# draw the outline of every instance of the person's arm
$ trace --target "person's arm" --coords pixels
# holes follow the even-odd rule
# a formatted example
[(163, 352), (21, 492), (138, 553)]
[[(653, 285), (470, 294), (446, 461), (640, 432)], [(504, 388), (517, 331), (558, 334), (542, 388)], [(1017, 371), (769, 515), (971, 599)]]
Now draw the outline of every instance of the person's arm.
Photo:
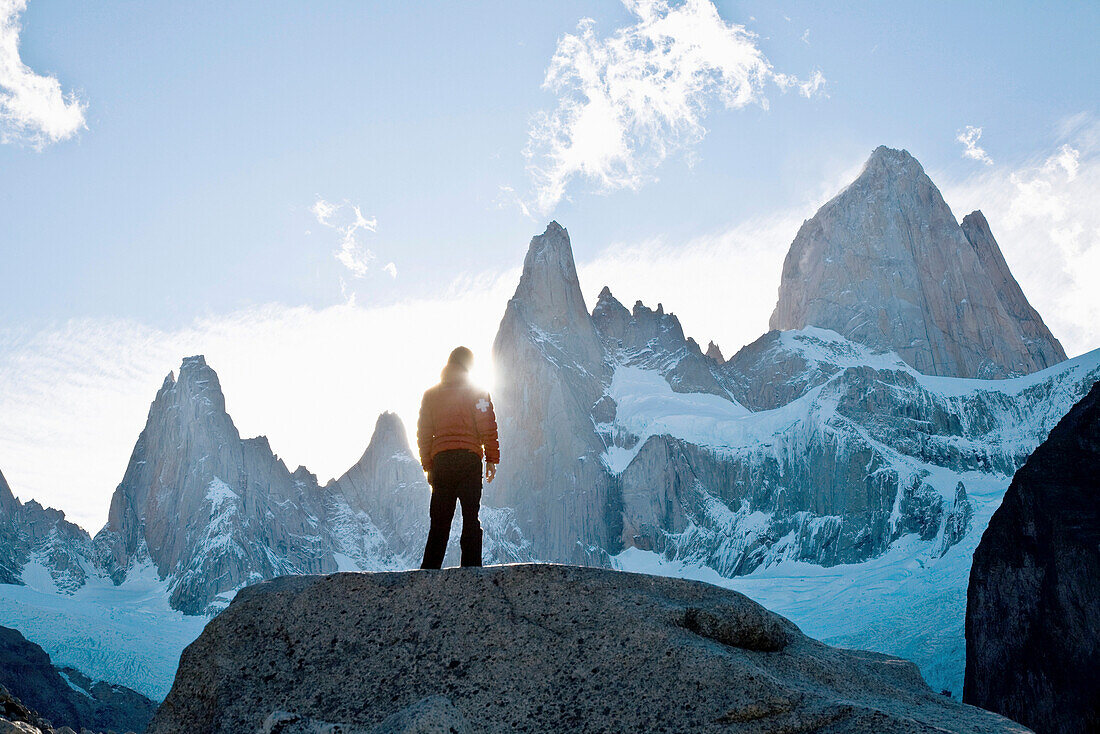
[(431, 451), (434, 434), (434, 426), (429, 401), (429, 393), (426, 392), (423, 397), (420, 409), (417, 427), (417, 442), (422, 468), (426, 473), (431, 471)]
[(486, 481), (491, 483), (496, 473), (496, 466), (500, 460), (498, 430), (495, 412), (490, 395), (486, 393), (481, 397), (475, 405), (475, 418), (479, 435), (484, 449), (486, 465)]

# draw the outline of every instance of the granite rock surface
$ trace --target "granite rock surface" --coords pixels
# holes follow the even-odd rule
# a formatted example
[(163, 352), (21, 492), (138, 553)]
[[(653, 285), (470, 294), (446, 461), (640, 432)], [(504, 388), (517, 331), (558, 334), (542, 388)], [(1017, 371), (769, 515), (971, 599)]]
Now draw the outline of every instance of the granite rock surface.
[(737, 593), (697, 582), (569, 566), (519, 565), (442, 571), (291, 577), (265, 582), (244, 590), (184, 653), (174, 687), (149, 728), (155, 734), (183, 731), (232, 732), (259, 730), (274, 710), (369, 731), (422, 700), (443, 695), (475, 732), (730, 731), (753, 732), (1025, 732), (1005, 719), (931, 692), (911, 663), (879, 654), (831, 648), (804, 636), (793, 624)]
[(1027, 300), (1010, 271), (982, 213), (974, 212), (961, 225), (921, 166), (908, 152), (881, 146), (874, 151), (858, 178), (802, 225), (784, 261), (778, 301), (770, 321), (770, 329), (789, 330), (812, 326), (831, 329), (854, 341), (896, 352), (909, 364), (924, 374), (991, 379), (1031, 373), (1067, 359), (1064, 351)]

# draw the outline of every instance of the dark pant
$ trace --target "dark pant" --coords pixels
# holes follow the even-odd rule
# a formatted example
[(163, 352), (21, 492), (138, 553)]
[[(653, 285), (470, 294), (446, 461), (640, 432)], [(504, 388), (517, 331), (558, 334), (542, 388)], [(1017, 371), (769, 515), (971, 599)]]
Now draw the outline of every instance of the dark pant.
[(480, 457), (470, 450), (453, 450), (439, 453), (433, 459), (429, 480), (432, 486), (430, 509), (431, 522), (421, 568), (426, 569), (441, 569), (449, 538), (456, 502), (462, 502), (461, 566), (482, 566), (482, 531), (478, 516), (482, 489), (481, 474), (482, 465)]

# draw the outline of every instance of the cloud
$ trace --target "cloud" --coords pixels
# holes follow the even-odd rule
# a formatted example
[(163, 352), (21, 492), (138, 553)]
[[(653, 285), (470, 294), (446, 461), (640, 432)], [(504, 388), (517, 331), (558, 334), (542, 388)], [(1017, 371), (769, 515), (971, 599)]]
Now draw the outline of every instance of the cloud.
[(742, 26), (722, 20), (711, 0), (622, 0), (637, 22), (606, 37), (597, 36), (593, 19), (582, 19), (577, 32), (560, 38), (542, 85), (559, 96), (557, 109), (535, 115), (524, 152), (535, 187), (534, 211), (547, 214), (562, 200), (571, 181), (580, 177), (594, 184), (598, 190), (635, 189), (654, 178), (654, 171), (669, 156), (699, 143), (706, 133), (703, 123), (710, 107), (717, 102), (729, 110), (756, 104), (766, 107), (765, 87), (769, 83), (810, 96), (823, 88), (824, 76), (818, 71), (806, 82), (777, 71), (756, 45), (757, 37)]
[(987, 165), (992, 165), (993, 161), (983, 148), (979, 147), (977, 143), (982, 134), (982, 128), (973, 126), (967, 125), (965, 129), (957, 135), (956, 140), (964, 145), (963, 156), (983, 163)]
[(22, 62), (19, 47), (21, 28), (19, 19), (26, 6), (26, 0), (0, 0), (0, 142), (7, 143), (18, 142), (27, 144), (37, 149), (69, 138), (85, 127), (85, 104), (72, 93), (64, 94), (57, 78), (37, 74)]
[(397, 269), (395, 263), (390, 262), (382, 269), (386, 272), (392, 277), (390, 278), (396, 279), (397, 275)]
[(1100, 124), (1093, 118), (1083, 120), (1078, 116), (1075, 124), (1064, 129), (1061, 144), (1015, 167), (995, 166), (973, 176), (944, 186), (945, 197), (959, 216), (977, 208), (983, 210), (1015, 276), (1031, 302), (1071, 356), (1100, 347), (1100, 253), (1100, 212), (1095, 205), (1100, 196)]
[(335, 204), (318, 198), (310, 210), (320, 224), (336, 231), (340, 236), (340, 248), (333, 255), (357, 278), (363, 278), (369, 270), (370, 264), (375, 258), (375, 254), (360, 241), (361, 233), (377, 231), (377, 218), (366, 219), (362, 214), (360, 207), (346, 202)]

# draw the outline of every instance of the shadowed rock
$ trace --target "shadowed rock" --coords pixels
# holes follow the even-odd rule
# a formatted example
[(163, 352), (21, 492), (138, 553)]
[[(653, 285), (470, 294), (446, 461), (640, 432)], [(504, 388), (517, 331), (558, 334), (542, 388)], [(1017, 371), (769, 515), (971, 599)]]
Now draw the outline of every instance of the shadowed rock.
[(447, 730), (395, 726), (424, 715), (424, 722), (445, 720), (450, 704), (472, 732), (728, 731), (771, 732), (792, 731), (991, 732), (1024, 731), (1008, 721), (932, 693), (910, 662), (879, 654), (830, 648), (803, 635), (793, 624), (735, 592), (697, 582), (570, 566), (520, 565), (469, 569), (280, 578), (245, 589), (183, 654), (176, 681), (149, 731), (241, 732), (271, 727), (274, 711), (290, 726), (306, 721), (340, 723), (344, 732)]
[(1021, 721), (1041, 733), (1075, 734), (1100, 731), (1100, 549), (1100, 387), (1098, 382), (1050, 433), (1014, 477), (1002, 503), (992, 517), (974, 555), (967, 597), (964, 700)]

